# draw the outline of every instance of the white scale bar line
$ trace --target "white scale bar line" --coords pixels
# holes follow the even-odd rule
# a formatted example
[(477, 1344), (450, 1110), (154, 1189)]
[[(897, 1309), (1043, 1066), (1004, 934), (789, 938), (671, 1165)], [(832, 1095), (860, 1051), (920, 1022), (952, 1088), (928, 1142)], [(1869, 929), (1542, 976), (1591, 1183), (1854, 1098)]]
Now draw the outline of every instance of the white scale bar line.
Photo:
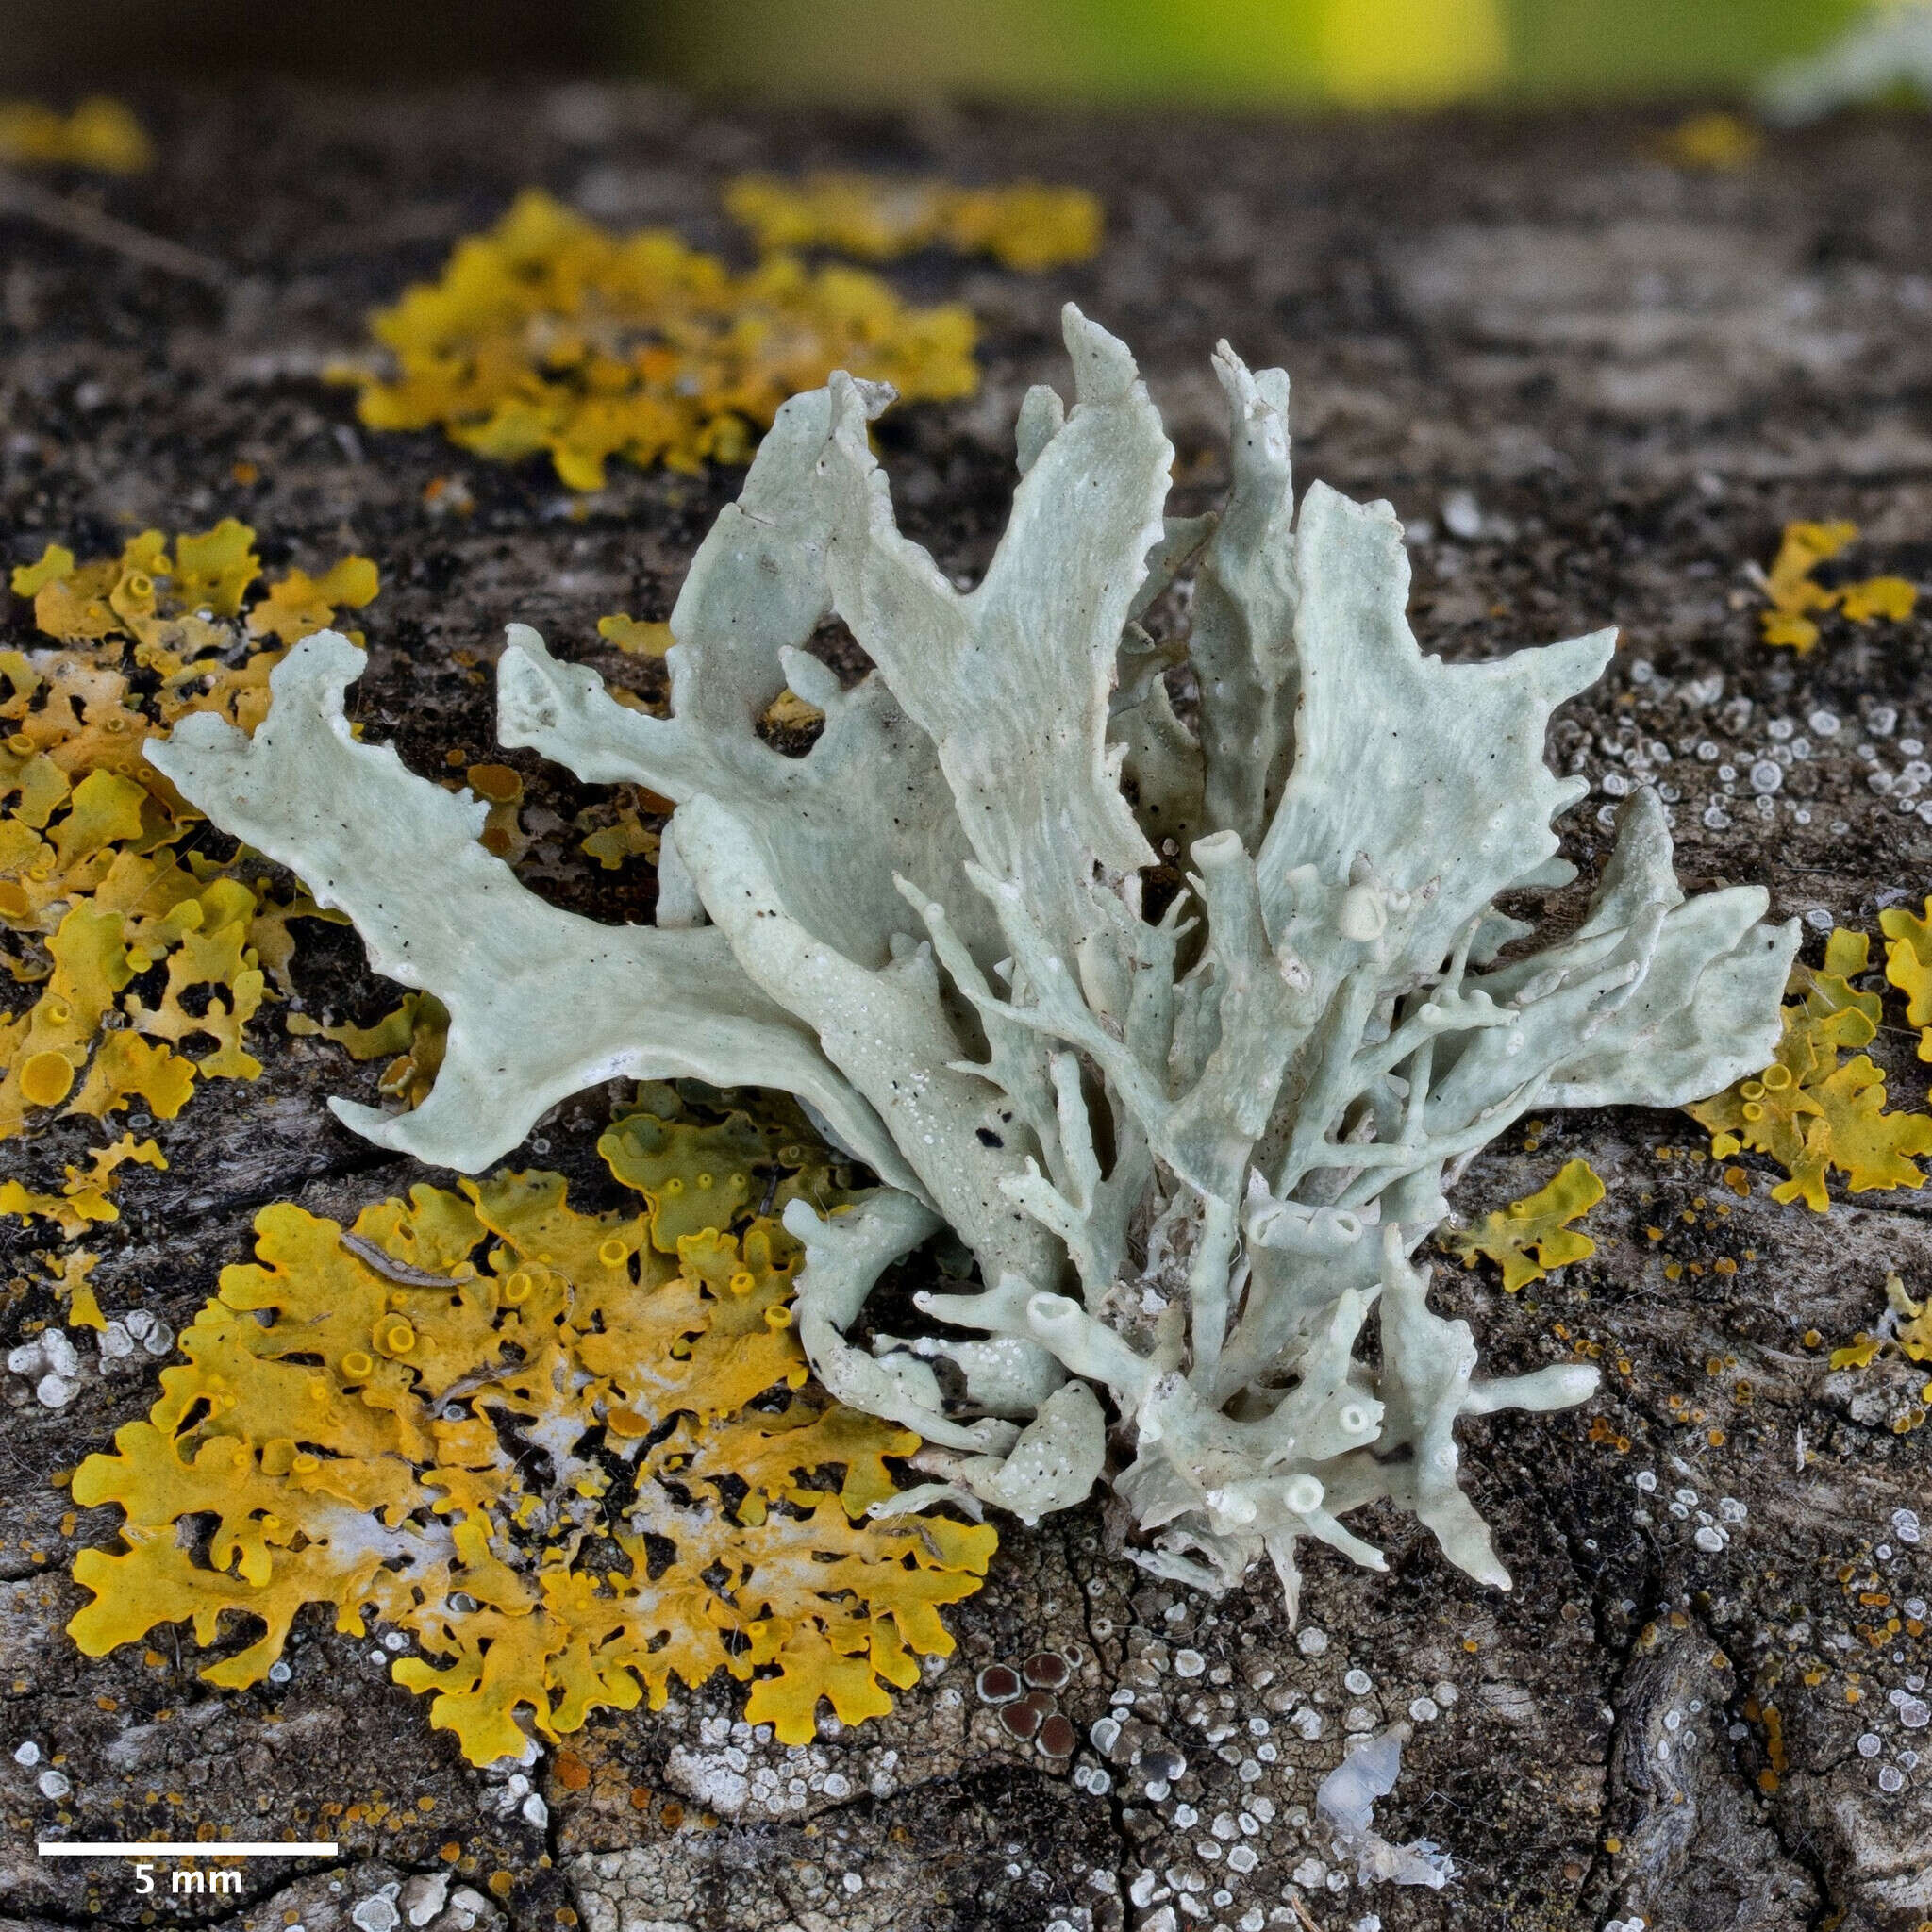
[(37, 1850), (42, 1857), (335, 1857), (339, 1853), (337, 1841), (37, 1841)]

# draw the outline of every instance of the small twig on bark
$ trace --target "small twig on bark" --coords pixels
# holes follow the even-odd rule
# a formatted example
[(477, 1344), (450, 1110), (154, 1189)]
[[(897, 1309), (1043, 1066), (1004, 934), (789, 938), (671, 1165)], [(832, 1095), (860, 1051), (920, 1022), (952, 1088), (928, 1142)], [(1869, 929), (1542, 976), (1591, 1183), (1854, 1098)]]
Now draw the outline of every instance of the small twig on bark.
[(0, 169), (0, 215), (16, 215), (177, 277), (192, 280), (224, 294), (232, 293), (239, 278), (225, 264), (162, 237), (156, 236), (104, 212), (61, 196)]
[(375, 1274), (403, 1286), (443, 1289), (458, 1287), (475, 1276), (475, 1268), (457, 1274), (442, 1274), (425, 1270), (391, 1256), (374, 1241), (345, 1229), (339, 1234), (339, 1244)]

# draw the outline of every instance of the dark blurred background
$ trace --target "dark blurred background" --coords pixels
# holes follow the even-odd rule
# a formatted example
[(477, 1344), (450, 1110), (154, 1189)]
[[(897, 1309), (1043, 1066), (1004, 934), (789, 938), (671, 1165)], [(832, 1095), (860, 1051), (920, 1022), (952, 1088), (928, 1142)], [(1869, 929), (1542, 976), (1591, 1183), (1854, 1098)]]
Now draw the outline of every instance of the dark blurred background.
[(1234, 108), (1424, 106), (1466, 99), (1518, 101), (1741, 92), (1772, 64), (1823, 45), (1866, 8), (1864, 0), (336, 0), (328, 6), (242, 0), (5, 0), (0, 6), (0, 91), (58, 99), (150, 81), (278, 74), (366, 86), (428, 84), (478, 75), (568, 75), (659, 78), (706, 92), (878, 103), (942, 96), (1067, 102), (1154, 101)]

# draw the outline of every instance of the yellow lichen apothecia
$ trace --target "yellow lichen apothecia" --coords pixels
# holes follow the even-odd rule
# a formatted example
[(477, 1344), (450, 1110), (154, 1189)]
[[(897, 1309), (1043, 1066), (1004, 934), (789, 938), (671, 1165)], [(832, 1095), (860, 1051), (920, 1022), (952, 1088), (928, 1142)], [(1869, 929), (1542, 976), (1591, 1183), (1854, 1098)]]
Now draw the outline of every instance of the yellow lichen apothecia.
[[(1794, 968), (1783, 1014), (1783, 1035), (1774, 1062), (1753, 1076), (1685, 1109), (1712, 1134), (1712, 1154), (1722, 1159), (1743, 1148), (1771, 1156), (1790, 1176), (1772, 1191), (1775, 1201), (1802, 1199), (1818, 1213), (1828, 1210), (1827, 1173), (1840, 1172), (1853, 1192), (1923, 1187), (1926, 1174), (1914, 1162), (1932, 1151), (1932, 1118), (1922, 1112), (1887, 1112), (1885, 1075), (1863, 1052), (1840, 1062), (1840, 1050), (1860, 1048), (1874, 1039), (1881, 1018), (1881, 996), (1855, 990), (1850, 981), (1871, 969), (1868, 935), (1839, 928), (1829, 937), (1823, 971)], [(1915, 952), (1907, 915), (1901, 915), (1888, 970), (1892, 984), (1910, 988)]]
[(540, 192), (525, 192), (492, 230), (459, 242), (438, 283), (417, 285), (372, 319), (373, 333), (392, 360), (388, 368), (341, 365), (335, 375), (359, 387), (358, 416), (369, 428), (405, 430), (441, 426), (453, 441), (483, 457), (509, 461), (546, 452), (566, 488), (599, 490), (609, 458), (694, 471), (708, 461), (742, 462), (785, 399), (824, 381), (834, 368), (891, 383), (906, 399), (946, 400), (973, 393), (974, 322), (963, 308), (909, 308), (874, 275), (837, 264), (810, 270), (790, 255), (772, 255), (742, 275), (662, 229), (615, 235)]
[[(213, 860), (185, 842), (201, 820), (147, 759), (144, 747), (184, 717), (207, 709), (251, 729), (268, 708), (268, 674), (291, 643), (377, 594), (377, 571), (366, 558), (346, 557), (317, 579), (296, 570), (258, 591), (255, 530), (230, 518), (197, 535), (142, 531), (114, 558), (83, 562), (58, 543), (11, 575), (14, 593), (32, 600), (35, 626), (61, 649), (0, 653), (0, 962), (17, 985), (42, 989), (25, 1012), (0, 1013), (0, 1141), (22, 1134), (34, 1117), (57, 1107), (101, 1118), (139, 1098), (159, 1118), (174, 1118), (200, 1080), (259, 1075), (244, 1034), (274, 979), (288, 991), (293, 919), (323, 916), (300, 887), (275, 893), (258, 862)], [(0, 1212), (50, 1213), (44, 1206), (23, 1207), (0, 1195)], [(212, 1042), (192, 1058), (179, 1050), (190, 1038)], [(143, 988), (142, 977), (165, 966), (165, 983)]]
[[(369, 1614), (415, 1641), (392, 1670), (477, 1763), (522, 1752), (528, 1726), (553, 1741), (605, 1707), (661, 1706), (673, 1676), (696, 1687), (723, 1669), (751, 1685), (745, 1714), (791, 1744), (811, 1739), (822, 1696), (845, 1724), (881, 1713), (920, 1675), (914, 1656), (953, 1650), (939, 1610), (978, 1589), (997, 1541), (993, 1530), (933, 1515), (867, 1516), (896, 1487), (887, 1459), (911, 1454), (919, 1439), (892, 1424), (802, 1395), (808, 1368), (789, 1317), (799, 1248), (766, 1210), (801, 1194), (836, 1212), (848, 1178), (791, 1118), (712, 1109), (708, 1122), (686, 1117), (658, 1090), (604, 1141), (614, 1174), (645, 1193), (644, 1213), (577, 1214), (559, 1174), (507, 1173), (370, 1207), (349, 1230), (285, 1204), (258, 1215), (257, 1262), (232, 1267), (180, 1342), (188, 1362), (163, 1372), (161, 1399), (75, 1474), (75, 1503), (122, 1507), (122, 1548), (82, 1551), (73, 1574), (93, 1596), (68, 1628), (93, 1657), (183, 1619), (210, 1645), (252, 1623), (259, 1635), (202, 1674), (233, 1689), (263, 1678), (305, 1604), (332, 1606), (338, 1629), (359, 1634)], [(184, 1543), (184, 1524), (212, 1520), (211, 1534)]]

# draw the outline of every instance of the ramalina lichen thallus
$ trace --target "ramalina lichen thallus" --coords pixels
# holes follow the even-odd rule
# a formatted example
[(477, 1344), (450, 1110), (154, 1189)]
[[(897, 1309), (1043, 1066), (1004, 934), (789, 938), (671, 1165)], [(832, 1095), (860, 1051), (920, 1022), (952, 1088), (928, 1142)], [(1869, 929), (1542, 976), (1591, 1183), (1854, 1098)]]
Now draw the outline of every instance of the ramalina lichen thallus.
[[(1659, 804), (1640, 790), (1584, 924), (1538, 954), (1503, 957), (1529, 929), (1494, 908), (1498, 894), (1567, 882), (1550, 821), (1584, 794), (1541, 761), (1550, 711), (1600, 674), (1612, 632), (1457, 667), (1421, 655), (1404, 616), (1409, 572), (1397, 519), (1320, 485), (1291, 496), (1286, 375), (1216, 354), (1232, 420), (1234, 491), (1219, 517), (1162, 521), (1173, 449), (1124, 346), (1069, 308), (1075, 408), (1041, 386), (1022, 405), (1013, 517), (982, 583), (963, 593), (897, 528), (866, 428), (891, 392), (841, 375), (784, 406), (744, 484), (699, 550), (672, 618), (673, 715), (641, 715), (517, 625), (499, 663), (500, 734), (599, 782), (640, 783), (673, 800), (655, 928), (609, 927), (543, 904), (475, 841), (486, 806), (444, 791), (350, 735), (341, 697), (364, 658), (341, 636), (310, 638), (275, 672), (273, 711), (251, 740), (213, 717), (190, 719), (152, 757), (197, 806), (354, 917), (378, 971), (438, 994), (452, 1013), (447, 1059), (426, 1104), (398, 1117), (337, 1101), (339, 1115), (375, 1142), (466, 1171), (489, 1164), (566, 1094), (621, 1074), (787, 1088), (881, 1184), (836, 1219), (793, 1202), (784, 1219), (808, 1253), (797, 1304), (811, 1367), (837, 1398), (918, 1431), (931, 1484), (883, 1507), (991, 1503), (1033, 1520), (1112, 1481), (1148, 1569), (1216, 1590), (1269, 1557), (1294, 1605), (1301, 1537), (1382, 1565), (1341, 1519), (1381, 1496), (1415, 1512), (1463, 1571), (1506, 1586), (1487, 1528), (1457, 1485), (1457, 1416), (1581, 1401), (1597, 1373), (1579, 1364), (1483, 1381), (1470, 1327), (1430, 1312), (1423, 1245), (1445, 1216), (1444, 1191), (1474, 1152), (1531, 1108), (1694, 1100), (1769, 1060), (1796, 929), (1763, 926), (1761, 889), (1682, 896)], [(974, 1255), (982, 1288), (916, 1295), (926, 1331), (847, 1340), (881, 1272), (948, 1225)], [(783, 757), (755, 728), (786, 686), (826, 714), (808, 756)], [(850, 690), (801, 647), (833, 611), (877, 667)], [(1187, 642), (1160, 645), (1136, 621), (1183, 571), (1194, 579)], [(1163, 856), (1185, 863), (1188, 888), (1156, 918), (1142, 893)], [(1197, 717), (1176, 716), (1164, 674), (1185, 659), (1200, 689)]]

